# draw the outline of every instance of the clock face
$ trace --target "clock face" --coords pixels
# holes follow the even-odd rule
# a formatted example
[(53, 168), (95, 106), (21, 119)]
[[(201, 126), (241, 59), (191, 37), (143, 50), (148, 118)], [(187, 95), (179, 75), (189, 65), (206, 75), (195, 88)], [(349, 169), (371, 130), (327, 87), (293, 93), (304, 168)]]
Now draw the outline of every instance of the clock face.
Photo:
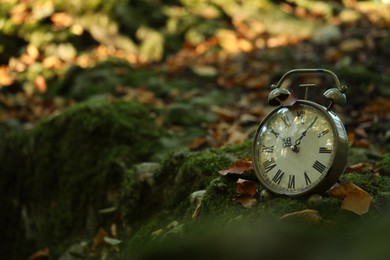
[(339, 135), (332, 118), (325, 109), (319, 106), (315, 106), (308, 102), (298, 102), (292, 106), (286, 107), (281, 107), (271, 112), (259, 127), (255, 137), (253, 150), (254, 154), (254, 164), (256, 173), (263, 184), (272, 191), (280, 194), (293, 195), (300, 195), (316, 189), (324, 180), (331, 169), (337, 153), (339, 139)]

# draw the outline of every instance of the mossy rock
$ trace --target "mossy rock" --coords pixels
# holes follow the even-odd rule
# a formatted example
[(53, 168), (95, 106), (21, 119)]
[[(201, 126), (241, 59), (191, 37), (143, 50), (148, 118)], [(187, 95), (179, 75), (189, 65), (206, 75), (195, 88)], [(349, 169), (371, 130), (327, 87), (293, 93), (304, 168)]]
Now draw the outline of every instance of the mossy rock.
[[(63, 250), (72, 240), (91, 236), (98, 228), (118, 215), (102, 215), (97, 212), (102, 208), (116, 207), (121, 184), (125, 171), (137, 162), (149, 160), (158, 148), (161, 131), (155, 124), (148, 109), (139, 103), (120, 101), (114, 103), (104, 102), (88, 102), (73, 106), (53, 118), (42, 121), (30, 131), (10, 135), (1, 139), (5, 145), (0, 150), (2, 164), (1, 169), (2, 180), (0, 184), (2, 190), (17, 207), (13, 207), (16, 221), (23, 222), (7, 232), (22, 233), (18, 239), (26, 237), (28, 241), (33, 241), (34, 250), (48, 246), (53, 257)], [(13, 203), (6, 200), (8, 206)], [(23, 238), (18, 244), (23, 244)], [(1, 212), (8, 212), (9, 208)]]
[(226, 167), (232, 162), (229, 155), (218, 150), (208, 150), (201, 152), (185, 152), (173, 153), (161, 162), (161, 167), (148, 180), (137, 172), (137, 167), (127, 172), (123, 188), (122, 201), (122, 208), (126, 220), (130, 221), (130, 225), (136, 223), (141, 223), (148, 218), (162, 210), (169, 209), (175, 211), (189, 206), (189, 198), (191, 193), (207, 188), (211, 180), (213, 180), (217, 171)]
[[(221, 149), (207, 149), (200, 152), (184, 152), (171, 155), (162, 162), (159, 170), (154, 173), (155, 186), (151, 186), (136, 179), (134, 170), (128, 172), (122, 197), (122, 208), (125, 218), (130, 221), (125, 225), (131, 227), (131, 232), (123, 237), (123, 244), (120, 250), (121, 259), (139, 253), (141, 259), (159, 259), (164, 256), (173, 258), (177, 257), (188, 258), (222, 253), (225, 259), (245, 259), (245, 253), (240, 246), (254, 246), (256, 256), (272, 256), (272, 252), (264, 245), (272, 243), (275, 250), (278, 243), (285, 245), (288, 241), (280, 241), (280, 236), (288, 236), (296, 242), (302, 240), (317, 246), (329, 247), (329, 250), (336, 250), (337, 244), (348, 238), (361, 244), (364, 238), (354, 237), (357, 229), (366, 232), (375, 223), (374, 233), (381, 230), (380, 226), (390, 226), (385, 217), (390, 213), (389, 200), (390, 178), (383, 176), (375, 176), (371, 174), (351, 173), (342, 176), (342, 181), (351, 181), (369, 193), (373, 199), (369, 212), (363, 216), (341, 209), (342, 198), (322, 196), (322, 204), (316, 205), (309, 204), (307, 197), (303, 198), (274, 197), (267, 201), (260, 199), (259, 192), (262, 188), (251, 171), (239, 176), (220, 176), (219, 171), (239, 160), (250, 156), (250, 142)], [(258, 192), (255, 196), (257, 204), (249, 208), (244, 208), (237, 199), (236, 182), (239, 177), (256, 181)], [(283, 215), (307, 209), (316, 209), (321, 219), (314, 224), (310, 222), (297, 223), (283, 222), (279, 220)], [(234, 242), (238, 244), (227, 248), (215, 243), (217, 241)], [(244, 254), (234, 258), (232, 250)], [(193, 197), (202, 193), (201, 198), (195, 203)], [(148, 212), (137, 216), (136, 212)], [(312, 254), (317, 255), (316, 251), (307, 251)], [(253, 239), (258, 239), (258, 243), (253, 244)], [(334, 245), (327, 241), (337, 241)], [(216, 247), (209, 247), (211, 242)], [(277, 251), (272, 251), (277, 256)]]

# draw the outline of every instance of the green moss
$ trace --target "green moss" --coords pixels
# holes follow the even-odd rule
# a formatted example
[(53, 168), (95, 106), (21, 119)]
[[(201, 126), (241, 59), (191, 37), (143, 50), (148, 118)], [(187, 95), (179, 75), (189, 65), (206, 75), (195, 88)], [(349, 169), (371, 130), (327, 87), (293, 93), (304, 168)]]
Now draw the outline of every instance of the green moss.
[[(161, 171), (157, 172), (153, 178), (155, 184), (151, 186), (147, 183), (139, 179), (134, 170), (127, 173), (122, 196), (122, 208), (125, 213), (126, 219), (136, 223), (148, 217), (162, 209), (171, 209), (176, 211), (183, 208), (182, 214), (184, 214), (189, 205), (189, 195), (193, 192), (207, 188), (211, 180), (218, 176), (218, 171), (227, 167), (232, 162), (225, 154), (217, 150), (209, 149), (202, 152), (194, 153), (180, 153), (172, 154), (163, 162)], [(142, 211), (137, 210), (142, 207)]]
[(364, 174), (348, 173), (350, 174), (346, 174), (342, 175), (342, 180), (345, 181), (349, 181), (353, 183), (366, 191), (371, 194), (376, 195), (383, 191), (386, 185), (383, 178), (379, 176), (377, 176), (373, 174)]
[[(167, 249), (172, 241), (165, 242), (161, 239), (168, 231), (166, 225), (174, 220), (178, 221), (182, 227), (183, 232), (178, 235), (180, 241), (187, 241), (188, 245), (179, 246), (174, 239), (175, 247), (170, 251), (174, 254), (195, 243), (199, 250), (206, 250), (209, 243), (208, 239), (215, 241), (215, 235), (220, 239), (225, 237), (224, 232), (233, 229), (234, 233), (226, 233), (226, 235), (235, 236), (238, 230), (248, 230), (253, 231), (256, 227), (260, 235), (268, 238), (267, 234), (274, 235), (281, 231), (276, 228), (283, 224), (278, 219), (285, 214), (311, 208), (306, 198), (291, 198), (274, 196), (270, 201), (263, 201), (258, 194), (262, 187), (257, 180), (253, 179), (257, 184), (258, 192), (256, 196), (257, 204), (250, 208), (244, 208), (237, 199), (236, 194), (237, 178), (251, 179), (249, 174), (237, 176), (219, 176), (218, 170), (224, 169), (236, 161), (250, 156), (250, 142), (232, 146), (221, 149), (208, 149), (198, 152), (178, 152), (167, 157), (162, 163), (162, 167), (155, 177), (155, 187), (146, 189), (140, 189), (139, 183), (129, 190), (137, 199), (142, 198), (136, 206), (132, 206), (133, 210), (142, 209), (149, 213), (138, 218), (138, 225), (129, 239), (129, 243), (122, 249), (127, 252), (134, 252), (137, 248), (141, 249), (142, 253), (155, 251), (158, 256)], [(389, 196), (388, 192), (390, 185), (389, 178), (377, 176), (370, 174), (346, 174), (342, 176), (342, 181), (351, 181), (369, 192), (373, 196), (374, 201), (369, 212), (365, 216), (360, 216), (349, 211), (341, 209), (342, 199), (323, 196), (322, 204), (316, 208), (323, 220), (322, 224), (310, 224), (303, 221), (302, 225), (290, 226), (288, 222), (283, 228), (291, 229), (291, 235), (304, 234), (309, 230), (314, 235), (325, 233), (330, 236), (337, 236), (341, 234), (350, 234), (357, 226), (366, 224), (383, 218), (383, 214), (388, 208)], [(194, 219), (192, 218), (196, 205), (188, 203), (191, 192), (206, 189), (199, 211)], [(151, 232), (161, 229), (161, 237), (153, 238)], [(369, 159), (366, 153), (359, 153), (366, 160), (374, 160), (375, 158)], [(128, 219), (134, 216), (130, 214), (124, 218)], [(137, 183), (133, 177), (131, 184)], [(123, 207), (130, 205), (128, 201)], [(129, 195), (126, 200), (132, 200)]]
[[(218, 171), (224, 169), (232, 163), (229, 155), (221, 150), (211, 149), (207, 149), (201, 152), (180, 152), (170, 154), (162, 163), (161, 171), (156, 172), (153, 178), (153, 186), (139, 178), (134, 169), (126, 173), (126, 178), (121, 199), (122, 203), (121, 207), (128, 226), (130, 226), (134, 232), (124, 250), (131, 251), (139, 245), (148, 245), (153, 242), (150, 233), (162, 228), (167, 233), (165, 226), (176, 219), (180, 224), (185, 223), (186, 228), (191, 221), (191, 217), (196, 207), (190, 204), (190, 196), (193, 192), (205, 189), (212, 190), (216, 184), (214, 179), (219, 179)], [(227, 201), (231, 201), (231, 197), (226, 194), (219, 194)], [(206, 202), (218, 203), (222, 200), (205, 199)], [(207, 212), (202, 205), (202, 211)], [(205, 192), (211, 196), (211, 192)], [(235, 203), (233, 207), (239, 207)]]
[[(31, 161), (28, 155), (30, 151), (29, 140), (28, 136), (25, 131), (2, 132), (0, 136), (0, 197), (0, 227), (3, 232), (2, 247), (4, 251), (0, 250), (2, 255), (7, 256), (11, 259), (17, 259), (22, 255), (27, 256), (31, 251), (31, 242), (27, 241), (25, 237), (30, 238), (31, 234), (24, 226), (20, 218), (21, 212), (25, 206), (21, 201), (20, 195), (23, 191), (23, 184), (31, 168)], [(18, 244), (14, 243), (18, 240)]]
[(385, 153), (383, 156), (383, 157), (381, 161), (382, 170), (381, 171), (383, 175), (390, 176), (390, 153)]
[(382, 161), (381, 159), (381, 164), (384, 166), (390, 166), (390, 153), (385, 153), (383, 156)]
[(248, 141), (243, 143), (231, 145), (224, 148), (223, 151), (227, 153), (235, 155), (235, 157), (238, 159), (236, 160), (241, 160), (245, 158), (251, 158), (252, 156), (252, 141)]
[[(54, 118), (40, 122), (26, 137), (27, 141), (22, 147), (29, 149), (26, 155), (27, 160), (30, 164), (22, 172), (16, 171), (12, 173), (19, 179), (17, 183), (21, 184), (18, 200), (26, 207), (26, 217), (31, 235), (30, 239), (36, 242), (36, 248), (48, 246), (53, 254), (59, 253), (68, 241), (80, 237), (90, 236), (95, 233), (98, 227), (108, 221), (107, 217), (98, 214), (98, 209), (117, 206), (119, 193), (124, 172), (137, 162), (147, 160), (158, 148), (158, 139), (160, 131), (154, 124), (148, 110), (139, 103), (119, 101), (112, 103), (104, 102), (84, 103), (70, 108)], [(9, 166), (17, 169), (22, 166), (16, 160)], [(24, 176), (21, 181), (19, 176)]]
[(208, 219), (212, 217), (218, 216), (218, 218), (230, 219), (241, 214), (242, 207), (240, 206), (238, 202), (234, 201), (235, 192), (236, 188), (233, 181), (231, 179), (223, 177), (219, 177), (212, 180), (206, 190), (206, 193), (202, 203), (201, 217)]
[(353, 165), (358, 163), (367, 162), (369, 161), (368, 157), (368, 153), (367, 149), (355, 148), (350, 147), (348, 150), (348, 163), (349, 165)]

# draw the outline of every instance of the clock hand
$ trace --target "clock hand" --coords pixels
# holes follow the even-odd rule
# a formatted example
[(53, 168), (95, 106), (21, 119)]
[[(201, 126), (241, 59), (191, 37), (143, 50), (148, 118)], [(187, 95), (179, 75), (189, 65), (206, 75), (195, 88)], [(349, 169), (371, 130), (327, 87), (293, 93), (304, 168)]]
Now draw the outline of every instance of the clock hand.
[(306, 136), (307, 131), (313, 126), (316, 121), (318, 117), (318, 115), (307, 128), (295, 142), (295, 145), (294, 145), (290, 147), (293, 151), (297, 153), (298, 151), (299, 153), (299, 146), (304, 136)]

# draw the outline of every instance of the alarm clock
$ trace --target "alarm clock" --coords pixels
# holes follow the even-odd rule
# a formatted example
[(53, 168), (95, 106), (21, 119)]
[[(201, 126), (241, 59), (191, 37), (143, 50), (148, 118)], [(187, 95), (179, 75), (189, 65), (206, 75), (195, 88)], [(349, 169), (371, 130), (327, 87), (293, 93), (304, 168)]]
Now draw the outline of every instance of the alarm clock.
[[(272, 193), (281, 195), (294, 196), (310, 195), (315, 193), (320, 194), (324, 192), (332, 186), (343, 172), (347, 163), (348, 149), (348, 142), (346, 130), (341, 120), (332, 110), (334, 103), (343, 106), (347, 103), (345, 94), (347, 87), (340, 84), (338, 77), (332, 71), (324, 69), (295, 69), (284, 74), (276, 85), (271, 86), (272, 90), (269, 95), (268, 100), (269, 105), (278, 106), (264, 118), (258, 127), (253, 140), (252, 151), (252, 160), (255, 172), (259, 180), (266, 189)], [(300, 86), (306, 87), (305, 99), (296, 99), (292, 102), (283, 102), (291, 97), (292, 91), (282, 87), (283, 82), (293, 74), (309, 74), (326, 74), (332, 78), (334, 85), (322, 94), (331, 102), (326, 107), (307, 99), (307, 91), (314, 84), (301, 84)]]

